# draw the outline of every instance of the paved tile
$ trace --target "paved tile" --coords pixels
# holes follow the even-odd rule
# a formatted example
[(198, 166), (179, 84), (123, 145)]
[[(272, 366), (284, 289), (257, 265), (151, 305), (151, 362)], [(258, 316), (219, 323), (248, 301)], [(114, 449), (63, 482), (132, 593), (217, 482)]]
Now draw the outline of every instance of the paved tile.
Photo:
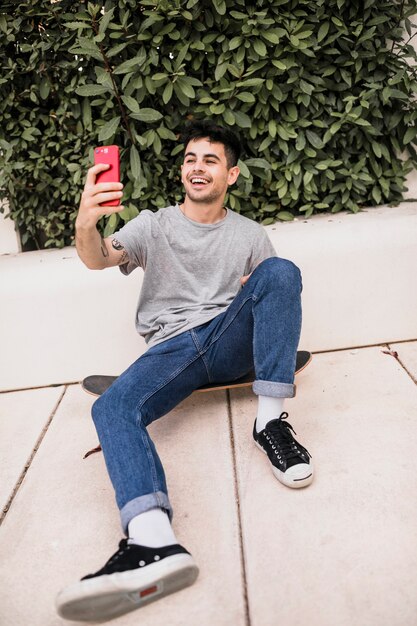
[(34, 447), (58, 401), (63, 391), (63, 387), (39, 389), (0, 394), (0, 510), (4, 509), (26, 464), (30, 457)]
[(415, 626), (417, 610), (415, 582), (417, 574), (417, 475), (415, 471), (415, 452), (417, 444), (417, 430), (415, 426), (416, 386), (396, 360), (382, 353), (382, 347), (317, 355), (311, 365), (300, 375), (297, 397), (285, 404), (299, 438), (313, 454), (316, 471), (315, 483), (304, 490), (289, 490), (274, 478), (266, 458), (251, 442), (251, 433), (257, 401), (248, 389), (232, 393), (232, 410), (250, 613), (252, 626), (306, 626), (349, 626), (353, 624), (371, 626)]
[[(103, 565), (116, 547), (121, 535), (118, 515), (101, 453), (82, 460), (83, 453), (98, 443), (89, 415), (92, 399), (75, 386), (67, 391), (1, 529), (0, 548), (4, 581), (0, 589), (0, 605), (4, 623), (16, 626), (57, 626), (71, 623), (60, 619), (55, 613), (54, 598), (59, 589)], [(193, 554), (200, 568), (200, 576), (193, 586), (133, 613), (113, 621), (113, 625), (172, 626), (243, 626), (245, 621), (236, 506), (225, 393), (194, 395), (150, 428), (165, 465), (174, 509), (174, 528), (178, 538)]]
[(396, 351), (398, 354), (401, 361), (414, 380), (417, 381), (417, 341), (413, 341), (415, 342), (410, 342), (394, 344), (390, 345), (391, 350)]

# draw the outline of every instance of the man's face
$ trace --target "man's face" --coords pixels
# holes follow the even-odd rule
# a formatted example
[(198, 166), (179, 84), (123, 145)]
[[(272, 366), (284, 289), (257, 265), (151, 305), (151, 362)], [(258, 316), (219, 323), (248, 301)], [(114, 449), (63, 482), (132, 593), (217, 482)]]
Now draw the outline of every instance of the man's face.
[(222, 202), (229, 185), (235, 182), (239, 174), (239, 168), (236, 166), (228, 169), (228, 166), (223, 144), (210, 142), (208, 139), (197, 139), (189, 142), (186, 147), (183, 165), (181, 166), (182, 182), (184, 186), (186, 195), (194, 202), (210, 204), (219, 200)]

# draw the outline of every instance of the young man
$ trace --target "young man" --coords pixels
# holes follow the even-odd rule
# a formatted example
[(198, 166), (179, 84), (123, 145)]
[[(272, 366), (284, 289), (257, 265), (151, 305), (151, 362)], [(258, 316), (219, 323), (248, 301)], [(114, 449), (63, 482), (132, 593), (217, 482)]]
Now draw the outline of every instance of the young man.
[(253, 431), (254, 442), (267, 454), (275, 476), (285, 485), (296, 488), (308, 485), (312, 480), (313, 471), (309, 453), (293, 437), (283, 409), (284, 400), (295, 395), (294, 375), (301, 322), (301, 279), (299, 269), (289, 261), (278, 258), (262, 226), (222, 206), (227, 190), (238, 178), (239, 140), (232, 132), (206, 121), (189, 124), (183, 138), (185, 150), (181, 176), (186, 196), (182, 204), (162, 209), (155, 213), (144, 211), (113, 236), (103, 239), (95, 227), (99, 218), (110, 211), (120, 211), (123, 207), (101, 207), (100, 203), (122, 197), (122, 184), (96, 183), (96, 177), (107, 165), (98, 165), (89, 169), (76, 223), (76, 244), (80, 258), (92, 270), (120, 265), (121, 273), (128, 274), (139, 266), (144, 269), (144, 277), (136, 319), (137, 331), (145, 337), (150, 348), (94, 403), (92, 414), (120, 511), (123, 531), (128, 538), (121, 541), (118, 550), (102, 569), (60, 592), (56, 602), (62, 617), (78, 620), (102, 620), (112, 618), (193, 583), (199, 571), (188, 551), (178, 544), (170, 523), (172, 513), (162, 465), (146, 427), (204, 384), (237, 379), (254, 368), (257, 376), (252, 388), (258, 396), (258, 409)]

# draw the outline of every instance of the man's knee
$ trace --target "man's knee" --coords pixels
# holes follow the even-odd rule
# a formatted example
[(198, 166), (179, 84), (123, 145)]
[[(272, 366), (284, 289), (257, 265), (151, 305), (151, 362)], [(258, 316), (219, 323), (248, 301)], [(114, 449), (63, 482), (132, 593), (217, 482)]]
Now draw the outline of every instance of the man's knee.
[(278, 257), (270, 257), (259, 264), (255, 271), (263, 274), (268, 277), (268, 279), (281, 286), (291, 285), (292, 287), (299, 286), (301, 290), (301, 273), (299, 269), (292, 261)]
[(96, 426), (102, 422), (104, 416), (108, 413), (108, 409), (105, 408), (105, 401), (103, 400), (103, 396), (99, 396), (93, 404), (91, 409), (91, 413), (93, 421)]
[(106, 423), (109, 420), (117, 419), (117, 415), (123, 415), (125, 418), (129, 413), (129, 408), (126, 403), (123, 405), (123, 398), (120, 393), (110, 387), (93, 403), (91, 411), (93, 421), (96, 427)]

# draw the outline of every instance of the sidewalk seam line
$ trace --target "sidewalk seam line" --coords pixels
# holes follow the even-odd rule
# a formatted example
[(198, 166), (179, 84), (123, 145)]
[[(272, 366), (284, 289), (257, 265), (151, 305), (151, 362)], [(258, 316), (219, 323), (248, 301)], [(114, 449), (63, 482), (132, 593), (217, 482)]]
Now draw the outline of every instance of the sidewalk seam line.
[(322, 350), (311, 351), (312, 355), (316, 355), (325, 354), (336, 352), (342, 352), (352, 350), (359, 350), (368, 348), (385, 346), (389, 344), (406, 343), (412, 343), (417, 341), (417, 338), (413, 339), (393, 340), (388, 342), (386, 341), (382, 341), (375, 343), (367, 344), (353, 345), (348, 347), (324, 349)]
[(54, 417), (60, 405), (67, 390), (67, 386), (65, 386), (53, 409), (52, 410), (49, 417), (40, 434), (24, 467), (17, 480), (9, 498), (0, 515), (0, 527), (3, 522), (13, 502), (28, 471), (39, 448)]
[(241, 511), (239, 493), (239, 488), (237, 474), (237, 469), (236, 452), (233, 429), (230, 391), (226, 389), (227, 408), (229, 427), (229, 435), (231, 446), (233, 471), (234, 477), (234, 486), (237, 514), (239, 538), (240, 557), (241, 565), (244, 606), (245, 614), (245, 626), (251, 626), (247, 580), (246, 573), (246, 564), (244, 548), (243, 533), (241, 518)]
[(41, 389), (53, 388), (65, 386), (66, 387), (73, 386), (81, 384), (82, 381), (78, 381), (74, 382), (66, 382), (54, 383), (45, 385), (41, 385), (29, 387), (24, 387), (9, 389), (0, 390), (0, 394), (15, 393), (25, 391), (29, 391)]
[[(417, 384), (417, 380), (402, 361), (400, 355), (399, 356), (398, 352), (396, 357), (394, 357), (396, 360), (404, 370), (414, 383)], [(393, 350), (391, 344), (386, 344), (386, 347), (391, 351)]]

